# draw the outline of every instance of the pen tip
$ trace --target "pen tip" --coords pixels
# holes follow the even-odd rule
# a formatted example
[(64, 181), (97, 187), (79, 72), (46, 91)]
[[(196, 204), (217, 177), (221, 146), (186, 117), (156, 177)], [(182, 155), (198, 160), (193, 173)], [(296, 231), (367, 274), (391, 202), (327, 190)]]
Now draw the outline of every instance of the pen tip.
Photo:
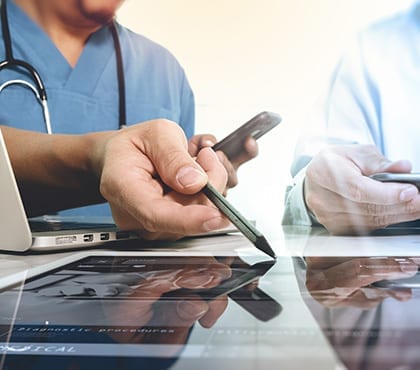
[(264, 236), (259, 236), (255, 244), (259, 250), (263, 251), (265, 253), (271, 257), (271, 258), (276, 259), (277, 257), (275, 253)]

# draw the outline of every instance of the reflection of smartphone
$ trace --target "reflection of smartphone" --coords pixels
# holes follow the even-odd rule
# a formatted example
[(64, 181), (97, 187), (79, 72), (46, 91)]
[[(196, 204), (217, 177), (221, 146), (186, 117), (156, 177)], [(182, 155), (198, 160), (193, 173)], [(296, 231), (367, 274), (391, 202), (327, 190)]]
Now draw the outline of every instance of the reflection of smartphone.
[(232, 299), (243, 308), (250, 313), (255, 317), (260, 320), (265, 322), (270, 320), (280, 314), (282, 310), (282, 306), (275, 300), (270, 296), (258, 287), (252, 290), (248, 289), (247, 287), (243, 287), (230, 293), (229, 296)]
[(248, 286), (253, 282), (257, 280), (261, 277), (274, 265), (275, 261), (266, 261), (247, 266), (242, 263), (238, 265), (234, 264), (231, 265), (232, 273), (231, 277), (221, 282), (218, 286), (208, 289), (180, 289), (164, 294), (160, 299), (192, 300), (196, 296), (204, 300), (209, 301), (225, 295), (227, 295), (244, 309), (258, 319), (265, 322), (270, 320), (280, 314), (282, 310), (282, 306), (274, 299), (258, 287)]
[(397, 289), (401, 288), (405, 288), (416, 289), (420, 288), (420, 275), (418, 272), (415, 276), (408, 278), (388, 280), (383, 280), (373, 283), (372, 285), (376, 287), (385, 288)]
[(370, 176), (372, 179), (383, 182), (395, 182), (408, 183), (413, 184), (420, 188), (420, 173), (378, 173)]
[(208, 289), (189, 289), (185, 288), (172, 291), (163, 295), (162, 299), (190, 299), (194, 296), (198, 296), (202, 299), (207, 301), (212, 300), (225, 295), (230, 295), (235, 291), (253, 282), (262, 276), (274, 265), (275, 261), (269, 261), (265, 262), (260, 262), (248, 266), (243, 264), (237, 265), (233, 264), (230, 266), (232, 274), (229, 278), (221, 282), (218, 286)]
[(224, 152), (226, 156), (230, 159), (237, 157), (243, 152), (243, 145), (246, 139), (251, 135), (254, 139), (258, 139), (281, 122), (281, 118), (278, 114), (270, 112), (261, 112), (250, 120), (234, 131), (222, 140), (215, 144), (213, 147), (215, 151), (219, 150)]

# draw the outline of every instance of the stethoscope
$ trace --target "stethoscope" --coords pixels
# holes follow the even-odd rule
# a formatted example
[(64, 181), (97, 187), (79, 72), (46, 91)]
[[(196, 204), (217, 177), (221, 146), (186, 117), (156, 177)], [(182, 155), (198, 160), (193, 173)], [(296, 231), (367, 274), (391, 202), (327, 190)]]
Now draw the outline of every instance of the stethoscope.
[[(29, 73), (34, 83), (33, 85), (30, 82), (20, 79), (9, 80), (0, 85), (0, 93), (9, 86), (18, 84), (30, 89), (32, 91), (42, 107), (46, 132), (52, 134), (52, 130), (45, 86), (37, 70), (32, 65), (25, 61), (14, 58), (8, 21), (7, 8), (7, 0), (2, 0), (0, 7), (0, 17), (2, 24), (2, 30), (6, 56), (6, 59), (0, 63), (0, 71), (7, 68), (12, 69), (22, 69)], [(126, 124), (125, 81), (124, 75), (122, 54), (115, 20), (109, 24), (109, 29), (113, 38), (114, 47), (116, 56), (117, 75), (119, 98), (119, 129), (123, 128)]]

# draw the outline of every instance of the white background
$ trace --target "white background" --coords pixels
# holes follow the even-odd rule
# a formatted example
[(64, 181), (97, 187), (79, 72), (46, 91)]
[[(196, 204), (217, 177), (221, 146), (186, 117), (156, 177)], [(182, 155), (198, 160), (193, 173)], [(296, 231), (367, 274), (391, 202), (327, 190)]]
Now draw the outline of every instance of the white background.
[(197, 110), (196, 133), (212, 133), (220, 139), (261, 110), (270, 110), (280, 113), (283, 118), (282, 124), (260, 140), (260, 156), (239, 170), (239, 186), (229, 192), (228, 198), (247, 217), (256, 221), (261, 231), (268, 233), (280, 227), (284, 190), (289, 181), (289, 168), (296, 138), (310, 123), (308, 113), (323, 93), (329, 77), (347, 43), (357, 30), (371, 22), (407, 7), (413, 0), (188, 0), (127, 0), (117, 15), (121, 23), (163, 45), (173, 53), (184, 67), (196, 96)]

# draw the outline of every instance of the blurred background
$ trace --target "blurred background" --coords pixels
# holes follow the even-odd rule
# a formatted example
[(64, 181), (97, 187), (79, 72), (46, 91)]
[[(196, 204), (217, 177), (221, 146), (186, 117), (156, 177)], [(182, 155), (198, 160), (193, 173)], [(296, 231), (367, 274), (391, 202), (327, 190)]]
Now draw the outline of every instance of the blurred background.
[(280, 125), (259, 140), (260, 155), (239, 169), (239, 185), (228, 193), (228, 199), (248, 218), (256, 221), (258, 227), (269, 238), (270, 234), (280, 227), (285, 187), (290, 181), (289, 169), (296, 140), (310, 124), (310, 113), (320, 101), (325, 90), (331, 72), (349, 41), (359, 29), (376, 20), (407, 8), (414, 0), (180, 0), (127, 0), (117, 15), (120, 22), (135, 31), (163, 45), (173, 53), (185, 69), (196, 98), (196, 133), (213, 133), (219, 140), (262, 110), (270, 110), (278, 113), (284, 118)]

